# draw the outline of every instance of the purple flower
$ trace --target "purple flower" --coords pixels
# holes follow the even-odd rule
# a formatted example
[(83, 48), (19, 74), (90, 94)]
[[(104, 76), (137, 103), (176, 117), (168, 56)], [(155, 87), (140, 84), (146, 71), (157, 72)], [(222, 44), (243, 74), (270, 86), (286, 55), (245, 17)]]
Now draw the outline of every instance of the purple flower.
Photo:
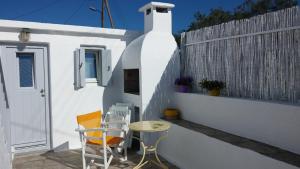
[(180, 77), (182, 78), (177, 78), (175, 81), (175, 85), (179, 85), (190, 86), (192, 85), (193, 79), (192, 77)]

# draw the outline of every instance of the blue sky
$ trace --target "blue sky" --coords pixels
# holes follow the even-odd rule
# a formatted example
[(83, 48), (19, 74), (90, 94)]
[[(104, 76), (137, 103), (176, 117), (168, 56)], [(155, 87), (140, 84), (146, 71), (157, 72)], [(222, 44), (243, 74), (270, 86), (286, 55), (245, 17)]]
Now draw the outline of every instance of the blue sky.
[[(100, 15), (97, 13), (89, 10), (89, 6), (94, 6), (100, 8), (100, 0), (1, 0), (0, 13), (0, 19), (6, 19), (30, 21), (64, 24), (80, 25), (97, 27), (100, 26)], [(211, 8), (220, 7), (231, 11), (232, 9), (243, 2), (243, 0), (162, 0), (162, 2), (167, 2), (174, 3), (175, 7), (173, 11), (173, 33), (186, 28), (193, 19), (193, 14), (197, 11), (208, 13)], [(151, 1), (149, 0), (109, 0), (113, 18), (117, 28), (123, 29), (138, 30), (143, 31), (143, 14), (138, 12), (138, 8)], [(109, 27), (109, 23), (106, 22), (106, 27)], [(106, 21), (109, 21), (107, 17)]]

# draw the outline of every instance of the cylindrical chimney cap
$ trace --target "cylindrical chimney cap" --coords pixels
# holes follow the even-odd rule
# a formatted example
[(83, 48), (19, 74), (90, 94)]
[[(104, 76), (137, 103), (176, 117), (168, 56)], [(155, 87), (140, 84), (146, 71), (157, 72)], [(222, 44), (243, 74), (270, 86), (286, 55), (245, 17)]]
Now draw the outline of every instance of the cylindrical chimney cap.
[(152, 7), (157, 7), (166, 8), (170, 9), (175, 7), (175, 5), (170, 3), (155, 2), (151, 2), (145, 5), (139, 9), (139, 12), (143, 12)]

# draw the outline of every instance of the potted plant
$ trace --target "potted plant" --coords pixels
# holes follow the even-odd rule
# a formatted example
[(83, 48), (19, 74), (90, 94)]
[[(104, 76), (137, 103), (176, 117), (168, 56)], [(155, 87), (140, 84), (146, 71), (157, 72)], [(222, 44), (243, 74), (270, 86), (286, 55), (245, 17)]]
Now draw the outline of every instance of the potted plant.
[(220, 90), (224, 88), (225, 88), (225, 86), (224, 82), (220, 81), (215, 81), (217, 80), (212, 81), (206, 80), (208, 79), (204, 79), (199, 83), (200, 85), (203, 89), (207, 89), (208, 90), (208, 94), (211, 96), (219, 96), (220, 94)]
[(193, 79), (190, 77), (180, 77), (182, 78), (177, 78), (175, 82), (175, 84), (177, 87), (177, 91), (181, 92), (186, 93), (191, 91)]
[(164, 110), (163, 115), (165, 119), (170, 120), (174, 120), (179, 119), (180, 114), (178, 109), (172, 108), (168, 108)]

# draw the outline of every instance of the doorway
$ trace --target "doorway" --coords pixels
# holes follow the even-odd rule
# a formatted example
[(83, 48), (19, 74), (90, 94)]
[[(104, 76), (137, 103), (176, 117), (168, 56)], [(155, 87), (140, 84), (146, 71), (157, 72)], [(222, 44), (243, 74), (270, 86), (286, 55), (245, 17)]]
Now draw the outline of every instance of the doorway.
[(15, 153), (19, 153), (42, 150), (50, 150), (50, 127), (49, 104), (48, 69), (48, 62), (47, 47), (43, 46), (13, 45), (1, 45), (1, 59), (3, 66), (5, 78), (8, 90), (8, 98), (10, 101), (10, 135), (11, 145), (15, 151)]

